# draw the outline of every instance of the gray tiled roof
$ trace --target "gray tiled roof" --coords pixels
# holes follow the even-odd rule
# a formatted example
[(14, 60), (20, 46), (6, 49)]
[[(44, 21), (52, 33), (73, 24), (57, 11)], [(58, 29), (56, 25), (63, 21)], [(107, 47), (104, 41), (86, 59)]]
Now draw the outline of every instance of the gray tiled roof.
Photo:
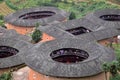
[[(85, 41), (89, 41), (88, 42), (92, 41), (96, 41), (105, 39), (120, 35), (120, 30), (115, 29), (112, 27), (106, 27), (106, 28), (103, 26), (96, 25), (89, 21), (90, 20), (84, 19), (79, 19), (77, 20), (71, 20), (66, 22), (50, 25), (48, 25), (44, 27), (45, 26), (40, 26), (39, 29), (40, 30), (56, 38), (64, 38), (71, 37), (81, 39)], [(77, 35), (76, 36), (64, 30), (75, 28), (80, 26), (83, 26), (87, 29), (91, 30), (92, 32), (87, 33), (83, 34)]]
[[(5, 22), (18, 26), (29, 27), (35, 26), (36, 23), (40, 23), (41, 25), (45, 25), (49, 23), (52, 23), (54, 21), (61, 21), (65, 19), (69, 16), (69, 13), (66, 12), (57, 8), (53, 7), (35, 7), (33, 8), (32, 8), (20, 10), (7, 16), (4, 18)], [(37, 11), (51, 11), (56, 13), (56, 14), (50, 17), (39, 19), (35, 19), (27, 20), (21, 19), (18, 17), (24, 14), (32, 12), (36, 12)]]
[(115, 29), (111, 28), (104, 28), (106, 29), (99, 30), (95, 32), (91, 33), (95, 36), (96, 40), (101, 40), (106, 39), (120, 35), (120, 30)]
[(95, 24), (98, 25), (96, 24), (100, 25), (105, 28), (111, 28), (109, 27), (120, 29), (120, 21), (110, 21), (102, 20), (100, 17), (100, 16), (105, 15), (115, 14), (116, 15), (120, 15), (120, 9), (105, 9), (103, 10), (98, 10), (94, 12), (87, 14), (84, 18), (88, 19), (89, 20)]
[(24, 35), (19, 34), (14, 30), (10, 29), (12, 30), (3, 29), (5, 28), (0, 28), (0, 32), (2, 33), (0, 36), (0, 37), (5, 38), (3, 37), (12, 38), (19, 38), (20, 40), (29, 41), (31, 40), (31, 37)]
[(6, 31), (6, 29), (0, 26), (0, 33), (5, 33)]
[(111, 28), (107, 28), (103, 29), (96, 31), (84, 34), (76, 36), (76, 38), (81, 39), (88, 42), (93, 41), (97, 41), (106, 39), (114, 37), (120, 35), (120, 30), (115, 29)]
[(40, 30), (43, 32), (44, 32), (58, 39), (59, 38), (72, 38), (70, 37), (82, 39), (85, 41), (89, 41), (87, 42), (91, 41), (94, 41), (95, 39), (95, 37), (91, 34), (93, 33), (87, 33), (75, 36), (72, 34), (66, 31), (65, 30), (78, 27), (83, 26), (88, 29), (92, 31), (96, 31), (97, 29), (98, 27), (99, 29), (99, 25), (94, 25), (93, 23), (86, 19), (79, 19), (75, 20), (71, 20), (69, 21), (56, 24), (48, 25), (44, 27), (45, 26), (40, 26), (39, 29)]
[(54, 26), (60, 28), (64, 30), (75, 28), (79, 27), (83, 27), (92, 31), (95, 31), (101, 26), (97, 25), (96, 25), (90, 21), (86, 19), (82, 18), (83, 19), (68, 20), (70, 21), (59, 23), (60, 24), (56, 24), (54, 25), (53, 23)]
[[(98, 16), (106, 13), (105, 9), (104, 11), (99, 13), (99, 11), (93, 14), (87, 15), (88, 17), (85, 19), (70, 20), (70, 21), (60, 23), (58, 22), (54, 22), (59, 24), (52, 24), (51, 20), (56, 21), (58, 20), (54, 20), (52, 19), (59, 19), (60, 15), (54, 18), (42, 20), (38, 20), (44, 24), (47, 22), (50, 22), (50, 24), (46, 26), (40, 26), (38, 29), (46, 33), (51, 36), (52, 36), (57, 39), (51, 41), (45, 42), (41, 42), (32, 47), (33, 45), (20, 40), (20, 39), (25, 40), (26, 37), (24, 37), (20, 35), (18, 36), (15, 31), (12, 31), (8, 30), (5, 34), (1, 36), (0, 43), (1, 45), (4, 44), (8, 45), (20, 50), (21, 51), (19, 54), (21, 57), (22, 58), (18, 57), (13, 58), (9, 57), (8, 58), (3, 60), (1, 59), (0, 59), (2, 63), (2, 67), (0, 67), (1, 68), (5, 67), (9, 67), (8, 65), (12, 66), (23, 61), (30, 67), (36, 71), (42, 74), (51, 76), (62, 77), (82, 77), (91, 76), (99, 73), (102, 72), (102, 68), (101, 67), (104, 62), (110, 62), (114, 60), (115, 58), (114, 51), (111, 49), (103, 46), (97, 43), (96, 41), (104, 39), (113, 37), (119, 35), (120, 35), (120, 30), (116, 29), (117, 28), (119, 27), (119, 22), (112, 22), (101, 20)], [(75, 48), (80, 49), (86, 51), (89, 55), (88, 59), (85, 60), (81, 62), (68, 64), (57, 62), (51, 59), (50, 54), (53, 51), (62, 48)], [(92, 32), (87, 33), (79, 35), (76, 36), (64, 30), (78, 27), (82, 26), (92, 31)], [(21, 25), (22, 24), (29, 27), (30, 25), (34, 25), (34, 23), (31, 23), (31, 21), (36, 22), (37, 20), (25, 21), (21, 20), (18, 21), (18, 23), (14, 17), (11, 21), (8, 19), (11, 22), (15, 21), (14, 25), (20, 24), (18, 25)], [(18, 14), (25, 13), (29, 12), (29, 10), (34, 11), (32, 7), (31, 9), (27, 9), (13, 13), (15, 14), (13, 15), (18, 17)], [(118, 13), (120, 11), (112, 10), (106, 10), (111, 12), (108, 13), (112, 13), (114, 12)], [(13, 59), (15, 60), (17, 58), (18, 59), (18, 63), (16, 60), (14, 63)], [(36, 8), (36, 10), (39, 10), (39, 8)], [(7, 36), (11, 36), (11, 38), (9, 37)], [(60, 14), (64, 14), (64, 11), (63, 13)], [(59, 9), (58, 12), (60, 12)], [(10, 17), (12, 16), (10, 15), (9, 15)]]
[[(94, 42), (84, 42), (83, 40), (79, 39), (71, 38), (67, 39), (63, 38), (65, 39), (58, 39), (51, 41), (43, 43), (42, 43), (39, 45), (37, 45), (30, 50), (20, 56), (25, 60), (25, 62), (26, 64), (33, 69), (38, 72), (42, 74), (50, 76), (63, 77), (82, 77), (91, 76), (99, 73), (102, 72), (101, 66), (103, 63), (104, 62), (110, 62), (114, 60), (115, 59), (114, 52), (114, 51), (108, 48), (102, 46)], [(85, 60), (81, 62), (76, 63), (72, 63), (68, 64), (57, 62), (51, 59), (50, 54), (53, 51), (62, 48), (75, 48), (80, 49), (86, 51), (89, 55), (88, 59)]]
[(24, 61), (19, 57), (21, 56), (19, 56), (21, 52), (23, 53), (27, 50), (33, 45), (29, 43), (19, 39), (19, 38), (14, 39), (16, 38), (12, 38), (4, 37), (5, 38), (1, 37), (0, 40), (0, 45), (3, 46), (7, 46), (12, 47), (20, 51), (15, 55), (8, 57), (4, 58), (0, 58), (0, 68), (8, 68), (19, 65), (24, 63)]
[(44, 32), (53, 37), (57, 39), (60, 38), (74, 37), (75, 37), (75, 36), (59, 28), (55, 27), (52, 25), (49, 25), (45, 26), (40, 26), (38, 29), (43, 32)]

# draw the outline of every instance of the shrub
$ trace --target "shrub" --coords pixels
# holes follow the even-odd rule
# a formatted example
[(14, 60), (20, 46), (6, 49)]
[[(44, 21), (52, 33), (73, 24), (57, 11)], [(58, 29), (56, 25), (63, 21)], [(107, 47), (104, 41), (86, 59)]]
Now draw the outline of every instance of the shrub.
[(120, 75), (119, 74), (117, 75), (113, 77), (114, 76), (110, 77), (110, 80), (120, 80)]
[(71, 12), (69, 18), (69, 20), (76, 19), (76, 16), (74, 12)]
[(35, 29), (35, 30), (32, 35), (32, 39), (34, 42), (35, 43), (40, 42), (38, 41), (42, 40), (42, 32), (39, 30)]
[(117, 61), (113, 61), (109, 63), (104, 63), (102, 66), (103, 69), (105, 73), (106, 80), (107, 80), (107, 76), (106, 73), (108, 72), (112, 73), (111, 74), (110, 80), (120, 80), (120, 75), (118, 74), (119, 66), (119, 62)]
[(5, 0), (7, 7), (8, 5), (11, 9), (18, 10), (18, 7), (16, 6), (12, 3), (11, 2), (10, 0)]
[(110, 66), (110, 73), (113, 75), (111, 76), (116, 76), (118, 74), (117, 69), (118, 71), (117, 63), (118, 65), (118, 61), (115, 61), (111, 62), (109, 66)]
[(64, 3), (67, 4), (68, 3), (67, 0), (64, 0)]
[(120, 2), (120, 0), (116, 0), (114, 1)]
[(0, 26), (7, 29), (8, 28), (4, 25)]
[(110, 68), (108, 63), (104, 63), (102, 66), (103, 71), (105, 72), (105, 76), (106, 80), (107, 80), (107, 71), (108, 73)]
[(4, 17), (1, 13), (0, 15), (0, 20), (3, 20), (4, 18)]
[(36, 23), (35, 26), (36, 30), (38, 28), (40, 24), (38, 23)]
[(12, 72), (7, 72), (3, 73), (0, 77), (0, 80), (12, 80)]
[(0, 20), (0, 26), (3, 26), (4, 25), (4, 21), (2, 20)]
[(48, 6), (57, 7), (59, 6), (53, 3), (44, 3), (40, 5), (44, 6)]
[(0, 0), (0, 2), (3, 2), (5, 0)]
[(117, 57), (118, 64), (117, 65), (118, 70), (120, 73), (120, 57)]
[(61, 2), (63, 0), (51, 0), (52, 3)]

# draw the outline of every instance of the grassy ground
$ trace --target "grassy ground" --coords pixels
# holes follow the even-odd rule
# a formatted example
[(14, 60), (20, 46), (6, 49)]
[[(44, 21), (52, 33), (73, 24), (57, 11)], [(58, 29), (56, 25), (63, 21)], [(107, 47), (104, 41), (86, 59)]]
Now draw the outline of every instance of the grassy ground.
[(113, 44), (113, 46), (115, 50), (116, 57), (120, 57), (120, 43), (118, 44)]
[[(20, 9), (32, 7), (37, 6), (45, 6), (43, 5), (47, 3), (47, 5), (52, 6), (56, 6), (57, 4), (58, 8), (63, 9), (69, 12), (75, 12), (75, 13), (77, 16), (77, 18), (81, 18), (82, 17), (88, 13), (92, 11), (99, 10), (97, 9), (110, 8), (119, 8), (120, 6), (118, 5), (112, 4), (109, 2), (105, 0), (66, 0), (68, 1), (67, 3), (63, 2), (61, 2), (51, 3), (51, 0), (11, 0), (12, 3)], [(10, 9), (4, 2), (2, 3), (0, 3), (0, 13), (4, 15), (6, 15), (13, 12), (15, 10)]]
[(63, 9), (66, 11), (70, 12), (74, 12), (77, 16), (77, 18), (81, 18), (82, 17), (88, 13), (92, 11), (99, 10), (97, 9), (112, 8), (119, 8), (119, 6), (112, 4), (109, 3), (104, 0), (67, 0), (67, 2), (63, 2), (65, 1), (61, 2), (51, 3), (51, 0), (20, 0), (22, 1), (18, 0), (11, 0), (11, 3), (12, 1), (14, 5), (15, 5), (20, 9), (27, 8), (35, 6), (45, 6), (43, 5), (52, 6), (58, 6), (58, 8)]

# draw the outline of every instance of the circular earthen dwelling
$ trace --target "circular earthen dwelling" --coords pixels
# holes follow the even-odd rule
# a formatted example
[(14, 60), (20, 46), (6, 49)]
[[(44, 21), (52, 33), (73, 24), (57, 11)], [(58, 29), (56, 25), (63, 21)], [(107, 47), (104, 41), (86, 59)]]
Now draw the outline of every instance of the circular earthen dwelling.
[(105, 28), (110, 28), (110, 27), (118, 29), (120, 29), (120, 9), (105, 9), (103, 10), (97, 10), (94, 12), (90, 13), (85, 16), (85, 18), (96, 24), (103, 26), (103, 30)]
[(64, 11), (54, 7), (33, 7), (35, 8), (31, 8), (20, 10), (5, 17), (4, 19), (6, 23), (7, 29), (15, 29), (18, 33), (25, 34), (26, 34), (32, 31), (36, 24), (37, 23), (39, 23), (41, 25), (46, 25), (50, 23), (50, 24), (55, 21), (59, 21), (62, 22), (67, 20), (67, 18), (69, 15), (68, 13)]
[[(114, 51), (99, 44), (95, 42), (87, 42), (79, 39), (71, 38), (65, 39), (66, 38), (62, 39), (58, 39), (47, 42), (43, 42), (45, 43), (38, 44), (31, 49), (26, 52), (27, 53), (21, 54), (21, 56), (25, 62), (30, 68), (34, 70), (34, 77), (36, 76), (35, 80), (43, 79), (44, 80), (60, 80), (67, 80), (68, 78), (71, 80), (81, 79), (82, 77), (86, 77), (96, 75), (102, 72), (102, 68), (101, 68), (103, 63), (106, 62), (110, 62), (114, 60), (115, 58)], [(30, 79), (31, 80), (34, 78)], [(30, 75), (29, 77), (31, 77)]]
[(19, 54), (20, 56), (20, 53), (24, 52), (23, 53), (27, 50), (33, 45), (29, 43), (22, 40), (21, 41), (19, 37), (15, 38), (1, 37), (0, 38), (0, 68), (9, 68), (19, 65), (23, 64), (25, 62), (20, 58)]

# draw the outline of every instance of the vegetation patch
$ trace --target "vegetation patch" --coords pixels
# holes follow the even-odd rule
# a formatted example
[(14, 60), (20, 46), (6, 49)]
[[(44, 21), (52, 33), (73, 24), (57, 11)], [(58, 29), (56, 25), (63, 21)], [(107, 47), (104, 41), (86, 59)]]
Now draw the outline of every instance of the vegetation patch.
[(113, 44), (113, 45), (115, 52), (117, 58), (119, 58), (120, 56), (120, 44)]
[(37, 43), (42, 40), (42, 32), (38, 29), (37, 28), (39, 27), (39, 23), (36, 23), (34, 32), (33, 32), (31, 36), (32, 38), (31, 42), (33, 43)]
[(15, 6), (19, 9), (27, 8), (37, 6), (52, 6), (57, 7), (61, 9), (65, 9), (63, 10), (70, 12), (74, 12), (76, 16), (76, 18), (80, 18), (87, 14), (88, 13), (92, 11), (99, 10), (97, 9), (112, 8), (119, 8), (119, 6), (113, 5), (112, 5), (108, 3), (104, 0), (97, 1), (95, 0), (85, 0), (80, 2), (72, 0), (34, 0), (36, 1), (32, 0), (9, 0), (12, 1), (8, 4), (13, 4)]
[(11, 9), (18, 10), (18, 7), (17, 6), (13, 6), (15, 5), (9, 0), (5, 0), (6, 3)]
[(4, 73), (0, 76), (0, 80), (13, 80), (12, 77), (12, 72), (8, 71), (10, 72), (6, 72)]
[(4, 1), (5, 0), (0, 0), (0, 3)]

